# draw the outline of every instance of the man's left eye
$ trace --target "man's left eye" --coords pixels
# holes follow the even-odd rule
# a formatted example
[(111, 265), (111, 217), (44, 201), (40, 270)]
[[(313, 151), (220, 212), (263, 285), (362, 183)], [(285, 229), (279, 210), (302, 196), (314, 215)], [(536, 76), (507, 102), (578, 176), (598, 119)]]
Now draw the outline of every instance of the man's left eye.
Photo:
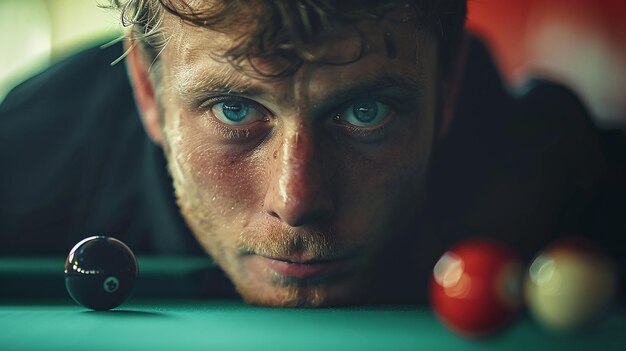
[(335, 120), (339, 121), (343, 121), (359, 127), (363, 127), (374, 126), (386, 119), (390, 111), (390, 107), (386, 104), (376, 100), (367, 99), (358, 101), (350, 105), (335, 116)]
[(211, 107), (211, 111), (214, 116), (222, 122), (229, 125), (246, 125), (265, 118), (265, 115), (256, 104), (246, 101), (238, 99), (228, 99), (214, 103)]

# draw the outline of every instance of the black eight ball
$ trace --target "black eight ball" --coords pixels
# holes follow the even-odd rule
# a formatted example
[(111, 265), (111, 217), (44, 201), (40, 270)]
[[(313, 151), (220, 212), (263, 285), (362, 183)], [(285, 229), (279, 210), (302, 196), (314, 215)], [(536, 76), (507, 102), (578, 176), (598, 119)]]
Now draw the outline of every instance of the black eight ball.
[(115, 308), (125, 301), (132, 291), (138, 274), (138, 267), (136, 259), (130, 248), (120, 241), (114, 238), (103, 236), (93, 236), (84, 239), (76, 244), (70, 252), (65, 262), (65, 267), (64, 271), (66, 288), (71, 297), (78, 303), (90, 309), (101, 311)]

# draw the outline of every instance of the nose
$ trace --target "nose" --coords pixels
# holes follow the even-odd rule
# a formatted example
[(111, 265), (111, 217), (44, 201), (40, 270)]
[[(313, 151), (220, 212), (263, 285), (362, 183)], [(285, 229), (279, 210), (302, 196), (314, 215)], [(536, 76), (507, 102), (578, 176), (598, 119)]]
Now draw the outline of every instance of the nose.
[(334, 206), (330, 188), (325, 175), (329, 173), (328, 164), (323, 164), (320, 154), (320, 145), (317, 145), (311, 129), (301, 126), (287, 133), (277, 151), (271, 159), (269, 170), (270, 181), (264, 203), (265, 211), (272, 216), (278, 218), (292, 227), (296, 227), (314, 223), (332, 212)]

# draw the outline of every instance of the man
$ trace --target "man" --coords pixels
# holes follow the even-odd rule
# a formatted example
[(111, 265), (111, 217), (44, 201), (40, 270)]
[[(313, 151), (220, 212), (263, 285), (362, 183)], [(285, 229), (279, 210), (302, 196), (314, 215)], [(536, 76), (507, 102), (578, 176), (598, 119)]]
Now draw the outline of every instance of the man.
[[(393, 243), (413, 234), (436, 125), (446, 98), (451, 63), (442, 58), (437, 45), (453, 51), (446, 53), (458, 57), (455, 40), (459, 40), (465, 11), (463, 2), (453, 1), (443, 6), (404, 2), (357, 2), (317, 3), (278, 1), (274, 2), (196, 2), (185, 6), (172, 1), (167, 10), (133, 9), (140, 19), (131, 32), (128, 59), (130, 76), (144, 125), (153, 140), (164, 148), (182, 214), (203, 247), (225, 271), (246, 301), (266, 305), (301, 305), (312, 306), (348, 303), (378, 297), (385, 270), (404, 269), (390, 265), (384, 257)], [(436, 27), (416, 15), (421, 11), (437, 17), (436, 11), (455, 11), (455, 22), (447, 24), (451, 38), (437, 38)], [(402, 289), (401, 284), (392, 284), (384, 289)], [(159, 22), (143, 23), (156, 16)]]
[[(81, 164), (89, 164), (70, 187), (74, 192), (54, 193), (54, 200), (19, 205), (30, 191), (5, 190), (6, 233), (32, 232), (33, 211), (53, 203), (72, 203), (70, 225), (58, 225), (76, 232), (111, 229), (101, 223), (122, 223), (119, 235), (140, 225), (145, 239), (147, 228), (164, 231), (153, 223), (167, 223), (169, 238), (184, 235), (176, 219), (161, 220), (176, 213), (155, 158), (162, 149), (174, 187), (176, 202), (186, 225), (204, 250), (219, 264), (246, 302), (274, 306), (320, 306), (359, 303), (413, 301), (424, 289), (427, 273), (436, 257), (455, 237), (477, 234), (492, 235), (529, 249), (547, 240), (555, 229), (540, 217), (549, 212), (534, 214), (518, 211), (532, 208), (539, 198), (526, 194), (525, 178), (513, 187), (523, 199), (494, 220), (493, 233), (482, 232), (486, 215), (478, 213), (471, 232), (437, 237), (440, 214), (454, 218), (456, 203), (434, 201), (422, 212), (433, 147), (451, 124), (462, 57), (465, 1), (188, 1), (141, 1), (115, 2), (131, 29), (126, 39), (126, 58), (131, 85), (144, 128), (159, 150), (136, 139), (135, 130), (111, 128), (94, 148), (113, 150), (81, 157)], [(541, 110), (523, 109), (498, 86), (488, 98), (490, 106), (481, 106), (489, 126), (501, 123), (493, 117), (514, 106), (530, 116)], [(113, 85), (96, 84), (101, 77), (89, 82), (105, 90), (107, 103), (92, 102), (111, 110), (96, 118), (80, 118), (81, 125), (127, 111), (113, 102), (122, 95)], [(453, 167), (444, 161), (454, 158), (454, 144), (442, 145), (437, 153), (448, 155), (433, 164), (430, 189), (441, 188), (441, 170)], [(106, 209), (97, 208), (113, 202), (97, 200), (102, 188), (121, 194), (142, 194), (118, 198)], [(520, 213), (538, 226), (532, 235), (511, 225), (520, 222)], [(13, 97), (0, 112), (9, 116), (20, 107), (19, 99)], [(479, 208), (503, 204), (487, 196)], [(576, 102), (566, 115), (584, 116)], [(583, 188), (594, 182), (595, 174), (582, 176)], [(555, 87), (546, 91), (571, 100), (570, 96)], [(112, 172), (109, 160), (127, 160)], [(9, 155), (10, 165), (30, 161)], [(156, 245), (177, 245), (163, 236)], [(598, 142), (589, 136), (593, 159)], [(2, 145), (5, 150), (20, 149), (21, 144)], [(50, 231), (42, 230), (40, 240), (48, 240)], [(547, 208), (559, 201), (541, 199)], [(483, 101), (468, 94), (462, 100)], [(552, 189), (557, 198), (565, 186)], [(581, 164), (576, 156), (566, 164)], [(130, 186), (125, 177), (137, 177)], [(459, 231), (453, 227), (439, 232)], [(493, 82), (483, 78), (485, 86)]]

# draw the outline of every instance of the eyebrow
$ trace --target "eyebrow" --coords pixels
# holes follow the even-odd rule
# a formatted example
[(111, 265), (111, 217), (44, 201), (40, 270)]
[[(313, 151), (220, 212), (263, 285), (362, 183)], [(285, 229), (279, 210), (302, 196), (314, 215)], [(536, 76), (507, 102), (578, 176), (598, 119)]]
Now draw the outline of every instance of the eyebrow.
[(322, 104), (317, 107), (321, 110), (331, 109), (352, 99), (374, 93), (395, 88), (408, 92), (419, 93), (423, 90), (425, 86), (423, 80), (419, 77), (414, 77), (408, 75), (393, 73), (388, 73), (381, 75), (368, 77), (358, 80), (353, 84), (332, 92), (324, 98)]
[(174, 75), (173, 88), (183, 101), (190, 104), (207, 97), (207, 95), (222, 94), (231, 94), (254, 95), (262, 93), (262, 90), (255, 87), (253, 82), (247, 77), (232, 69), (224, 69), (208, 73), (204, 70), (191, 68), (180, 72)]
[[(193, 104), (205, 99), (208, 95), (223, 94), (234, 94), (252, 97), (272, 94), (267, 89), (256, 86), (251, 78), (231, 69), (208, 73), (207, 71), (190, 69), (177, 74), (174, 86), (181, 99), (188, 104)], [(364, 75), (351, 84), (331, 92), (322, 98), (318, 108), (322, 110), (332, 108), (356, 97), (363, 96), (389, 89), (396, 88), (409, 92), (420, 93), (424, 88), (424, 83), (420, 76), (410, 74), (390, 73), (379, 74), (373, 73)]]

